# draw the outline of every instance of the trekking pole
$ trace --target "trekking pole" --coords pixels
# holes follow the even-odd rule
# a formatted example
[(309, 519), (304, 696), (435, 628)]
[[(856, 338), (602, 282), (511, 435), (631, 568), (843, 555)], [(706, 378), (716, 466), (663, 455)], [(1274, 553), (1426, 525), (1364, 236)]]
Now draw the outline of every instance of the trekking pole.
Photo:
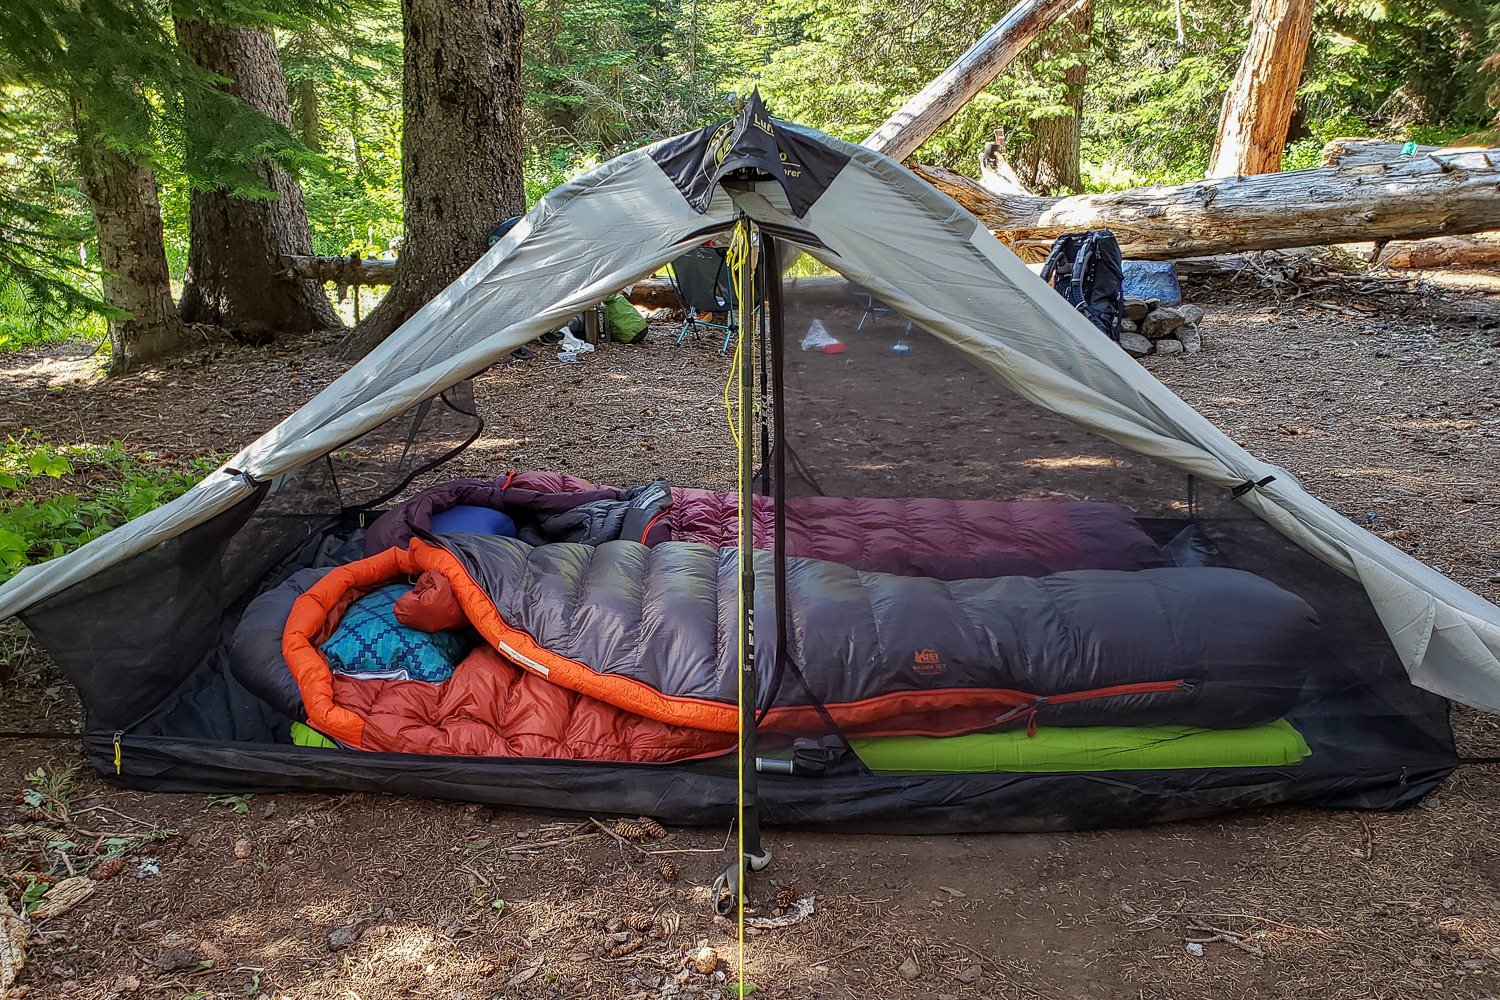
[(755, 651), (754, 478), (756, 412), (755, 343), (746, 344), (745, 332), (752, 325), (753, 294), (749, 294), (753, 281), (754, 256), (751, 250), (751, 224), (742, 215), (731, 244), (732, 277), (737, 287), (736, 297), (741, 314), (739, 345), (735, 355), (735, 376), (738, 380), (738, 413), (734, 422), (738, 459), (739, 527), (739, 580), (738, 597), (739, 625), (737, 842), (736, 856), (713, 885), (713, 906), (724, 917), (737, 910), (743, 918), (744, 898), (743, 880), (746, 869), (759, 872), (772, 860), (761, 844), (757, 795), (758, 785), (755, 756), (756, 707), (758, 694)]

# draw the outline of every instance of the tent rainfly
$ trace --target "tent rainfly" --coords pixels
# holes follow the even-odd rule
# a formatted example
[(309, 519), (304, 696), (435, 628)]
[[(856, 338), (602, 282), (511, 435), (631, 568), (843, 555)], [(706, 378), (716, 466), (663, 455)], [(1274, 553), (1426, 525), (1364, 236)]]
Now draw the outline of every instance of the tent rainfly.
[[(1258, 461), (1095, 330), (959, 206), (886, 156), (771, 117), (755, 98), (732, 120), (625, 154), (555, 190), (465, 274), (329, 387), (175, 501), (0, 586), (0, 619), (19, 615), (81, 693), (88, 756), (109, 781), (158, 790), (361, 789), (462, 798), (520, 807), (719, 822), (734, 809), (741, 777), (760, 820), (906, 831), (1052, 829), (1158, 821), (1277, 801), (1388, 809), (1425, 795), (1457, 765), (1445, 698), (1500, 711), (1500, 610), (1327, 508), (1283, 469)], [(594, 302), (710, 241), (728, 242), (736, 280), (759, 289), (736, 355), (741, 480), (626, 492), (560, 476), (489, 470), (490, 479), (443, 482), (442, 466), (481, 433), (469, 379)], [(362, 667), (335, 649), (360, 619), (400, 623), (406, 636), (461, 635), (464, 646), (429, 675), (391, 661)], [(489, 507), (511, 527), (446, 526), (440, 515)], [(424, 629), (410, 613), (418, 603), (443, 620)]]

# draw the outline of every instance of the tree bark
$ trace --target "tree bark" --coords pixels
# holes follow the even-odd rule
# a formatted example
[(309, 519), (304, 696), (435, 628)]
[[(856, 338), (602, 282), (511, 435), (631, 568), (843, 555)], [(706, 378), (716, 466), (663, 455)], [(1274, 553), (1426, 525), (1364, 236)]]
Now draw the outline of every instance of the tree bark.
[(1081, 124), (1094, 10), (1094, 0), (1086, 0), (1028, 52), (1026, 61), (1033, 66), (1071, 55), (1077, 61), (1064, 70), (1062, 104), (1068, 108), (1068, 113), (1031, 119), (1029, 140), (1014, 144), (1011, 162), (1019, 176), (1030, 189), (1050, 192), (1063, 191), (1076, 193), (1082, 190), (1080, 164)]
[(1208, 173), (1211, 178), (1272, 173), (1280, 170), (1311, 33), (1314, 0), (1253, 0), (1251, 10), (1251, 35), (1235, 77), (1226, 93)]
[(525, 202), (521, 142), (521, 67), (522, 13), (518, 0), (403, 0), (404, 35), (403, 84), (403, 195), (405, 231), (394, 284), (388, 294), (357, 329), (351, 347), (367, 352), (473, 263), (487, 248), (487, 234), (502, 220), (523, 211)]
[(120, 313), (107, 320), (112, 352), (108, 373), (117, 376), (176, 352), (189, 342), (190, 332), (178, 313), (173, 297), (163, 241), (163, 228), (154, 172), (105, 147), (86, 124), (78, 124), (80, 179), (93, 211), (95, 235), (103, 271), (103, 300)]
[[(193, 191), (190, 200), (190, 250), (180, 310), (185, 320), (219, 326), (254, 342), (271, 340), (279, 333), (338, 328), (342, 325), (319, 284), (286, 278), (278, 263), (282, 254), (310, 254), (312, 250), (306, 213), (299, 184), (285, 170), (264, 159), (251, 168), (265, 188), (275, 194), (272, 199), (235, 197), (227, 190)], [(178, 21), (177, 38), (185, 53), (203, 68), (230, 81), (223, 86), (231, 94), (286, 127), (291, 127), (285, 82), (274, 38), (269, 30), (213, 24), (197, 21)]]
[(1170, 259), (1247, 251), (1462, 234), (1500, 229), (1500, 164), (1479, 151), (1384, 165), (1308, 169), (1268, 175), (1207, 180), (1179, 186), (1157, 186), (1107, 194), (1052, 198), (990, 190), (970, 178), (941, 168), (915, 167), (916, 173), (963, 205), (1015, 249), (1047, 246), (1059, 234), (1104, 227), (1115, 231), (1127, 258)]
[(1021, 0), (977, 42), (862, 143), (898, 161), (904, 160), (952, 118), (966, 103), (987, 86), (1031, 43), (1077, 4), (1080, 0)]

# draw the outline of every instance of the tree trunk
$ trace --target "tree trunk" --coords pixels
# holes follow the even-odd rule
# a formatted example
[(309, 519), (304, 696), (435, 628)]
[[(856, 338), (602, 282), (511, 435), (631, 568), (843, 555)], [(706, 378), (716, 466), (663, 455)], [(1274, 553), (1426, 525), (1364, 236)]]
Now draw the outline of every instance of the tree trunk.
[(1500, 164), (1481, 151), (1381, 165), (1308, 169), (1253, 177), (1237, 177), (1095, 195), (1052, 198), (991, 190), (953, 171), (929, 167), (914, 167), (920, 176), (959, 202), (1015, 249), (1044, 247), (1062, 233), (1107, 227), (1115, 232), (1127, 258), (1168, 259), (1249, 251), (1480, 232), (1500, 228)]
[(1235, 77), (1226, 94), (1208, 174), (1212, 178), (1274, 173), (1280, 170), (1311, 33), (1314, 0), (1253, 0), (1251, 11), (1251, 35)]
[[(227, 190), (193, 191), (190, 201), (190, 251), (180, 310), (185, 320), (219, 326), (253, 341), (271, 340), (279, 333), (337, 328), (343, 326), (319, 285), (306, 280), (288, 280), (279, 262), (282, 254), (310, 254), (312, 249), (302, 191), (293, 177), (267, 160), (251, 168), (274, 199), (233, 197)], [(206, 70), (228, 79), (225, 90), (284, 126), (291, 127), (285, 82), (273, 36), (268, 30), (179, 20), (176, 35), (186, 54)]]
[(521, 68), (522, 12), (517, 0), (403, 0), (404, 33), (403, 100), (403, 168), (404, 237), (393, 287), (356, 331), (352, 347), (367, 352), (472, 264), (487, 248), (487, 235), (501, 220), (525, 210), (521, 138)]
[(1080, 130), (1094, 10), (1093, 0), (1086, 0), (1028, 53), (1027, 60), (1032, 67), (1070, 55), (1077, 61), (1064, 70), (1062, 102), (1069, 110), (1066, 114), (1031, 119), (1029, 140), (1014, 145), (1011, 163), (1026, 186), (1033, 190), (1078, 192), (1082, 190), (1080, 170)]
[(316, 153), (321, 151), (320, 110), (316, 82), (309, 77), (297, 82), (297, 92), (298, 98), (296, 127), (303, 143), (309, 150)]
[(105, 147), (85, 124), (78, 125), (80, 175), (83, 189), (92, 206), (96, 239), (103, 271), (103, 300), (121, 313), (107, 320), (112, 353), (108, 373), (116, 376), (171, 354), (187, 344), (190, 335), (177, 310), (173, 297), (163, 241), (162, 221), (154, 172)]
[(1080, 0), (1021, 0), (977, 42), (862, 143), (898, 161), (905, 159), (944, 125), (971, 99), (988, 85), (1033, 41), (1077, 4)]

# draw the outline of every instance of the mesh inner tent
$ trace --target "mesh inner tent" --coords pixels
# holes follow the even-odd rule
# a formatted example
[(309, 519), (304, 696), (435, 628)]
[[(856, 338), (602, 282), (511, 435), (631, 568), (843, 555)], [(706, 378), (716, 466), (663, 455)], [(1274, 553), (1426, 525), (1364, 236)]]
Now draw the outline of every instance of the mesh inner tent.
[[(1300, 787), (1382, 780), (1448, 766), (1454, 754), (1445, 701), (1411, 685), (1362, 587), (1321, 563), (1245, 510), (1227, 491), (1131, 451), (1014, 394), (959, 353), (860, 286), (826, 268), (805, 263), (780, 285), (780, 352), (769, 332), (763, 381), (781, 396), (769, 415), (756, 515), (779, 529), (784, 543), (773, 563), (779, 589), (758, 586), (757, 621), (777, 620), (780, 657), (788, 646), (804, 659), (760, 666), (793, 684), (769, 685), (766, 740), (827, 744), (831, 729), (862, 766), (875, 774), (1105, 772), (1147, 788), (1165, 770), (1208, 770), (1252, 784), (1268, 771)], [(830, 562), (854, 571), (819, 581), (820, 586), (852, 589), (839, 651), (809, 640), (793, 593), (791, 614), (777, 615), (776, 602)], [(818, 712), (799, 714), (808, 732), (786, 734), (774, 723), (779, 709), (814, 702)], [(871, 676), (851, 679), (848, 662), (862, 662)]]
[[(1305, 554), (1220, 490), (1121, 447), (1012, 393), (956, 350), (835, 273), (805, 265), (795, 278), (766, 287), (759, 322), (743, 339), (756, 356), (762, 425), (756, 428), (756, 753), (761, 759), (761, 805), (769, 821), (821, 823), (926, 815), (935, 829), (1073, 827), (1172, 818), (1218, 807), (1295, 799), (1340, 805), (1394, 805), (1421, 794), (1453, 759), (1444, 702), (1410, 685), (1362, 589)], [(238, 510), (96, 580), (110, 594), (85, 611), (72, 591), (31, 617), (95, 707), (94, 732), (124, 726), (167, 759), (157, 787), (200, 787), (236, 774), (258, 787), (377, 787), (525, 805), (618, 811), (628, 785), (636, 812), (716, 822), (733, 800), (733, 757), (654, 765), (287, 748), (290, 720), (238, 685), (223, 660), (226, 635), (247, 600), (298, 571), (359, 559), (361, 524), (372, 514), (454, 474), (446, 463), (481, 430), (467, 385), (459, 385), (263, 490)], [(86, 620), (108, 636), (139, 620), (128, 656), (104, 662), (68, 634)], [(1287, 616), (1257, 617), (1265, 600), (1290, 608), (1295, 648), (1255, 646), (1260, 632), (1288, 625)], [(139, 702), (112, 705), (110, 671), (144, 669)], [(1224, 570), (1244, 575), (1261, 587), (1206, 601)], [(598, 480), (583, 446), (558, 471)], [(167, 591), (202, 593), (198, 604), (173, 605)], [(1132, 587), (1146, 578), (1167, 581), (1155, 590)], [(159, 622), (141, 608), (173, 607)], [(1302, 606), (1317, 624), (1298, 632)], [(1251, 650), (1237, 662), (1222, 647)]]
[[(222, 647), (245, 602), (302, 567), (346, 561), (366, 510), (400, 493), (416, 478), (455, 454), (482, 428), (467, 381), (400, 414), (328, 456), (258, 486), (244, 501), (201, 525), (107, 569), (26, 612), (22, 618), (80, 692), (91, 732), (130, 729), (150, 720), (156, 728), (198, 738), (224, 738), (232, 730), (247, 731), (230, 720), (240, 712), (194, 712), (174, 723), (170, 716), (182, 699), (236, 687), (223, 666)], [(285, 740), (284, 726), (273, 733), (256, 724), (248, 732), (261, 739)], [(228, 703), (238, 706), (246, 699), (232, 696)]]

